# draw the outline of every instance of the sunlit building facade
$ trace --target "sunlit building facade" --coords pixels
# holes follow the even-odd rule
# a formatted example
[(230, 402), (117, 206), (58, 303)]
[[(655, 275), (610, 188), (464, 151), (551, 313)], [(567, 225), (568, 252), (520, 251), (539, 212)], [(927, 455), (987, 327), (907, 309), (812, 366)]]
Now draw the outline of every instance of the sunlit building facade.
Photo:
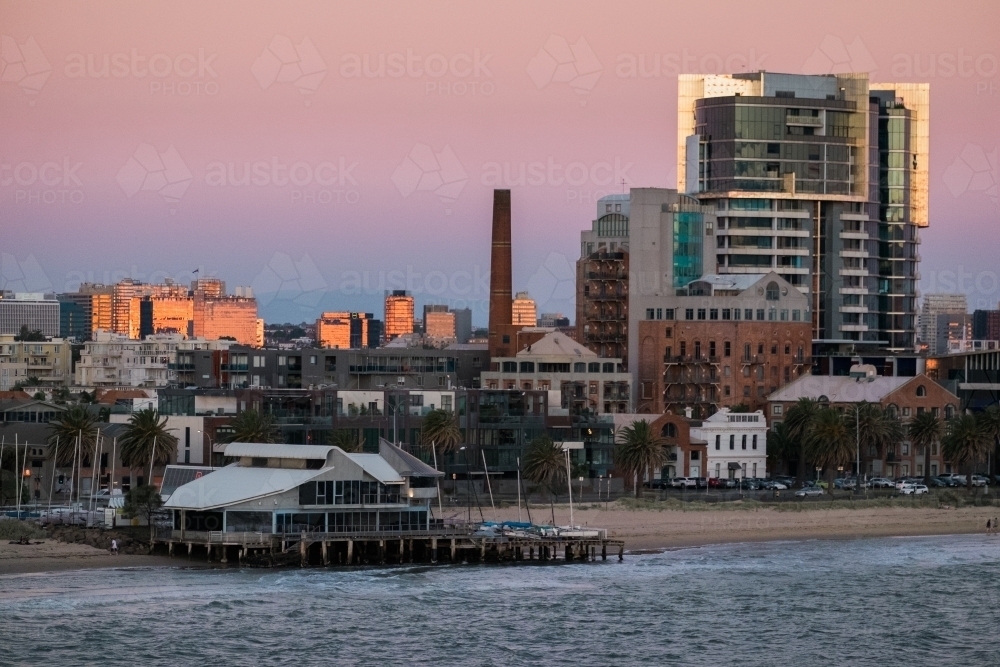
[(255, 345), (258, 339), (257, 314), (257, 303), (254, 297), (226, 296), (219, 298), (205, 298), (197, 294), (193, 299), (193, 319), (192, 336), (211, 340), (226, 337), (234, 338), (238, 343), (245, 345)]
[(536, 303), (527, 292), (518, 292), (515, 296), (512, 306), (512, 324), (516, 326), (537, 327), (537, 316)]
[(335, 312), (324, 312), (316, 322), (316, 337), (317, 345), (322, 348), (343, 349), (356, 349), (378, 347), (381, 336), (381, 322), (373, 318), (373, 313), (349, 312)]
[(385, 340), (391, 340), (401, 335), (413, 333), (414, 315), (414, 300), (411, 294), (403, 290), (395, 290), (385, 296)]

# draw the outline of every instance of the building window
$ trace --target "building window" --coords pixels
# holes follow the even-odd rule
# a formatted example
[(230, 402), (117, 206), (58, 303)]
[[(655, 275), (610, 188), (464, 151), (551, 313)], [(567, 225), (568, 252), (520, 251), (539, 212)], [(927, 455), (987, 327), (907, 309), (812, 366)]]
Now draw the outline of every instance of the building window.
[(520, 373), (534, 373), (535, 369), (534, 366), (535, 366), (534, 362), (528, 361), (521, 361), (520, 364)]
[(731, 309), (722, 309), (722, 320), (731, 320)]
[(702, 308), (698, 308), (700, 309), (697, 309), (697, 319), (700, 320), (705, 320), (706, 318), (706, 309)]
[(752, 436), (752, 448), (753, 450), (757, 450), (757, 441), (758, 437), (756, 434)]
[(716, 345), (715, 341), (710, 341), (709, 346), (709, 357), (712, 358), (716, 357)]
[(909, 455), (910, 451), (910, 447), (909, 443), (904, 442), (902, 445), (902, 455)]
[(686, 356), (686, 341), (681, 341), (680, 344), (680, 356), (682, 357)]
[(926, 391), (926, 387), (923, 385), (919, 385), (916, 391), (916, 395), (919, 397), (924, 397), (927, 395)]
[(801, 311), (798, 309), (793, 309), (792, 312), (792, 321), (797, 322), (801, 320)]
[(744, 309), (744, 320), (751, 321), (754, 319), (753, 314), (754, 313), (753, 309)]
[(724, 396), (728, 397), (729, 396), (731, 395), (731, 388), (729, 385), (725, 385), (727, 386), (724, 386)]
[(646, 310), (646, 314), (647, 320), (653, 320), (655, 311), (653, 308), (647, 308)]
[(767, 285), (766, 290), (766, 294), (765, 298), (769, 301), (775, 301), (779, 300), (780, 295), (779, 290), (777, 283), (772, 281)]
[(743, 434), (741, 440), (741, 446), (742, 450), (746, 450), (747, 448), (747, 438), (746, 434)]
[(783, 414), (783, 405), (779, 404), (776, 404), (772, 406), (772, 415), (778, 416)]
[(719, 310), (715, 308), (713, 308), (709, 310), (709, 319), (712, 320), (718, 320), (719, 318)]
[(729, 449), (734, 451), (735, 447), (735, 435), (731, 433), (729, 440)]
[(685, 320), (693, 320), (694, 318), (694, 309), (687, 308), (689, 309), (685, 309)]
[(672, 328), (670, 327), (666, 327), (665, 330), (665, 337), (672, 337)]
[(506, 334), (502, 336), (502, 343), (505, 344), (509, 344), (510, 342), (510, 336)]
[(656, 319), (658, 320), (662, 320), (662, 308), (657, 308), (656, 311)]
[(717, 434), (715, 438), (715, 449), (720, 451), (721, 447), (721, 435)]
[(789, 311), (786, 309), (782, 309), (780, 312), (780, 320), (783, 321), (788, 321), (789, 317)]
[(733, 310), (733, 319), (737, 321), (741, 320), (741, 309), (737, 308)]
[(910, 415), (910, 407), (904, 406), (902, 409), (902, 416), (905, 417), (909, 417)]
[(701, 359), (701, 345), (700, 341), (694, 341), (694, 359)]
[(664, 311), (664, 318), (667, 320), (675, 320), (675, 309), (671, 308), (665, 308)]
[(756, 319), (759, 321), (763, 321), (765, 318), (764, 313), (765, 315), (765, 313), (764, 309), (757, 309), (756, 314), (757, 312)]

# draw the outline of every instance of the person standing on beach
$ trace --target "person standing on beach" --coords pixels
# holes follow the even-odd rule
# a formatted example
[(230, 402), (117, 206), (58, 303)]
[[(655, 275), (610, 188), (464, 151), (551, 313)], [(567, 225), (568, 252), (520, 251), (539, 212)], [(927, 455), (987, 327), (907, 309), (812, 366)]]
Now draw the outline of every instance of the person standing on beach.
[(117, 540), (113, 538), (111, 545), (111, 552), (114, 556), (118, 554), (118, 547)]

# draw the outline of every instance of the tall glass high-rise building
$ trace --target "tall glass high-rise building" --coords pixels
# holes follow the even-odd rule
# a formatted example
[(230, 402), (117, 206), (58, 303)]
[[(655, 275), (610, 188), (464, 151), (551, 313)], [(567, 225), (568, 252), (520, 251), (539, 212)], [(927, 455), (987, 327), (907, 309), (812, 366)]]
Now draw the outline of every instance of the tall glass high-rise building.
[(678, 189), (713, 207), (718, 218), (714, 240), (717, 272), (732, 274), (762, 274), (773, 270), (810, 297), (815, 339), (879, 342), (892, 350), (914, 350), (916, 333), (919, 228), (928, 225), (929, 84), (887, 84), (870, 82), (867, 74), (803, 75), (758, 72), (728, 75), (680, 75), (678, 115)]

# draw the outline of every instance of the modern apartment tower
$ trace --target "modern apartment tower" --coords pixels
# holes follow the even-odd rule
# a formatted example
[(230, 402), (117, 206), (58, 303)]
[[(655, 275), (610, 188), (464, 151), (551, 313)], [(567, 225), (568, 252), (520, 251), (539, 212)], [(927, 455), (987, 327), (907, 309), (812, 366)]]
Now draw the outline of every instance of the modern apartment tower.
[(719, 274), (763, 274), (773, 271), (810, 297), (813, 334), (815, 339), (860, 341), (883, 344), (890, 351), (914, 350), (916, 342), (919, 228), (928, 226), (929, 85), (921, 83), (890, 84), (869, 82), (868, 74), (803, 75), (756, 72), (730, 75), (680, 75), (678, 109), (678, 189), (697, 198), (716, 210), (715, 263)]
[(576, 266), (576, 332), (577, 340), (602, 357), (620, 358), (627, 363), (628, 351), (629, 220), (631, 194), (614, 194), (598, 199), (595, 218), (590, 229), (581, 231), (581, 254)]
[(414, 333), (414, 300), (412, 294), (404, 290), (394, 290), (385, 294), (384, 323), (385, 340), (392, 340), (402, 335)]

